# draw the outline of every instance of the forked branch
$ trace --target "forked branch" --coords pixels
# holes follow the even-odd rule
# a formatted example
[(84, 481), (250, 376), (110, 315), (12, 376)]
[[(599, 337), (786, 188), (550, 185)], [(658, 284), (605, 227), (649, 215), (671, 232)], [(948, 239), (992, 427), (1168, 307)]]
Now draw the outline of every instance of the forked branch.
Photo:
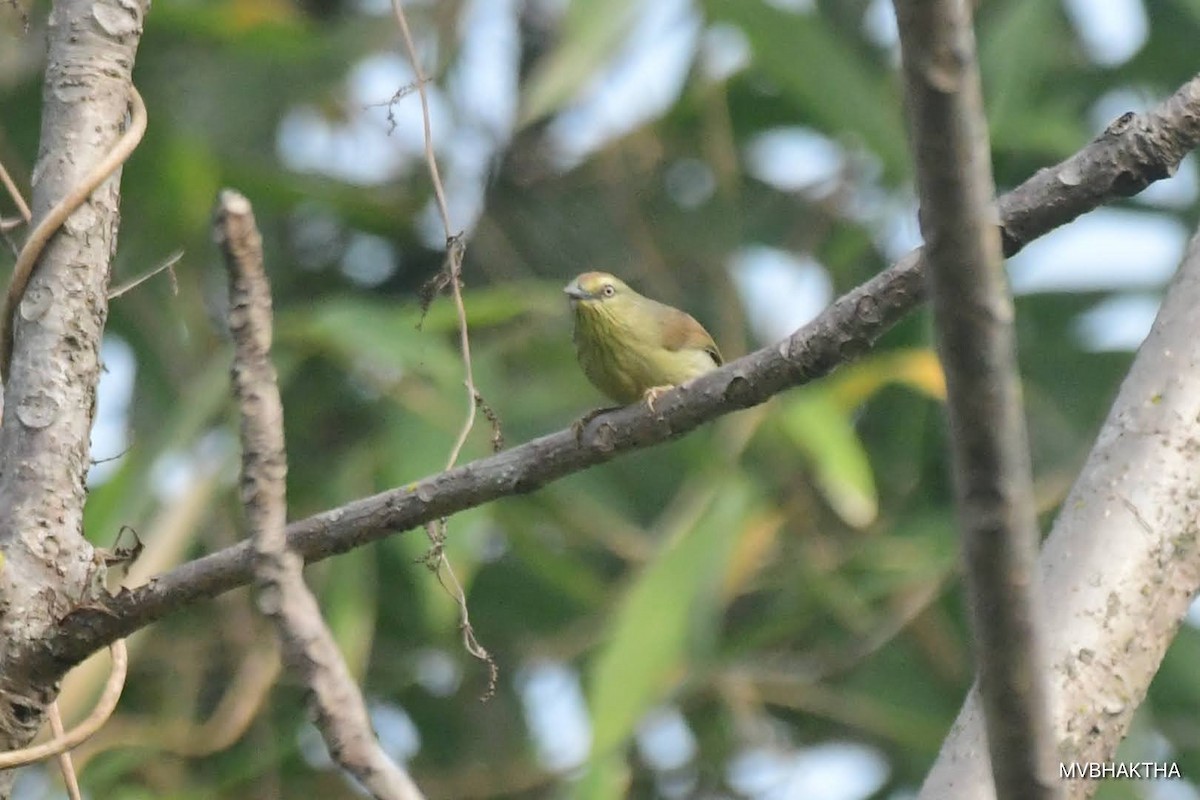
[(228, 322), (234, 343), (233, 383), (241, 414), (242, 464), (241, 494), (254, 552), (253, 564), (260, 610), (274, 623), (281, 642), (284, 664), (309, 688), (314, 721), (335, 761), (380, 800), (417, 800), (423, 796), (404, 770), (386, 756), (374, 735), (364, 701), (303, 577), (303, 558), (290, 548), (286, 536), (286, 457), (283, 429), (283, 410), (275, 369), (271, 361), (272, 309), (270, 290), (263, 266), (262, 243), (248, 199), (228, 189), (219, 196), (214, 231), (230, 274)]

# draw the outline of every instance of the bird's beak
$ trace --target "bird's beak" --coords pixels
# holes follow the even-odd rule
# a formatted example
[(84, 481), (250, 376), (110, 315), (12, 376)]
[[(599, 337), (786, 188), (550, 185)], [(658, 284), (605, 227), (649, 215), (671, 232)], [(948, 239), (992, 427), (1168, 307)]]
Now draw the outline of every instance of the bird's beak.
[(580, 286), (578, 280), (573, 280), (564, 288), (563, 292), (574, 301), (590, 299), (592, 295)]

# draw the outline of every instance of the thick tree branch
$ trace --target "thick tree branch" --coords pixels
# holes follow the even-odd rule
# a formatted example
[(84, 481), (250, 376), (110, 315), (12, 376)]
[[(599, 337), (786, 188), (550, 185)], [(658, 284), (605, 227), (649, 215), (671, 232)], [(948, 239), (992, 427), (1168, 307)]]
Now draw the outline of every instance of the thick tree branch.
[(0, 379), (8, 374), (11, 363), (15, 322), (14, 318), (18, 303), (22, 301), (40, 257), (47, 244), (63, 225), (84, 203), (100, 185), (114, 176), (140, 143), (147, 125), (147, 113), (141, 97), (131, 83), (128, 88), (132, 110), (130, 123), (116, 143), (90, 171), (40, 219), (25, 241), (14, 265), (0, 315)]
[(1061, 795), (1051, 776), (1052, 740), (1042, 633), (1035, 610), (1038, 588), (1035, 569), (1038, 541), (1028, 443), (1016, 357), (1013, 302), (1004, 271), (999, 232), (992, 223), (994, 187), (974, 37), (967, 0), (895, 0), (912, 145), (916, 167), (929, 290), (939, 355), (945, 372), (956, 497), (970, 599), (976, 668), (997, 797), (1009, 800), (1037, 800)]
[[(1169, 289), (1152, 330), (1140, 350), (1078, 479), (1043, 547), (1039, 563), (1043, 594), (1037, 612), (1054, 635), (1046, 640), (1050, 673), (1060, 689), (1052, 699), (1058, 756), (1064, 764), (1111, 761), (1181, 621), (1200, 586), (1200, 551), (1197, 524), (1200, 513), (1200, 475), (1195, 460), (1200, 444), (1200, 280), (1200, 239), (1197, 235)], [(972, 691), (920, 793), (921, 800), (994, 800), (977, 691)], [(1069, 798), (1091, 797), (1096, 781), (1074, 780), (1066, 784)]]
[(270, 354), (273, 324), (270, 288), (263, 265), (262, 242), (249, 201), (239, 193), (227, 190), (220, 193), (213, 233), (223, 251), (230, 276), (228, 320), (234, 347), (233, 384), (241, 415), (242, 465), (241, 494), (254, 551), (253, 566), (260, 610), (275, 624), (285, 664), (309, 690), (310, 710), (333, 759), (379, 800), (419, 800), (422, 796), (408, 776), (383, 751), (373, 733), (365, 703), (321, 615), (318, 603), (303, 581), (303, 559), (289, 547), (286, 535), (286, 454), (283, 430), (283, 407)]
[[(553, 480), (609, 460), (622, 453), (661, 443), (726, 413), (761, 402), (790, 387), (806, 383), (863, 354), (888, 329), (921, 303), (923, 274), (919, 249), (835, 302), (817, 318), (784, 341), (752, 353), (696, 380), (690, 387), (665, 393), (651, 414), (642, 403), (595, 419), (578, 442), (570, 431), (561, 431), (403, 487), (339, 507), (288, 525), (289, 544), (309, 562), (323, 559), (399, 531), (503, 497), (533, 490)], [(1197, 76), (1156, 109), (1108, 131), (1061, 165), (1042, 171), (1000, 201), (1002, 226), (1013, 222), (1019, 234), (1005, 237), (1009, 252), (1104, 202), (1121, 198), (1176, 169), (1180, 160), (1200, 141), (1200, 80)], [(106, 599), (93, 608), (75, 610), (63, 620), (57, 634), (27, 648), (24, 654), (33, 668), (63, 671), (100, 647), (197, 600), (214, 596), (251, 581), (250, 547), (243, 543), (182, 565), (140, 587)]]
[[(6, 561), (0, 576), (0, 604), (6, 612), (0, 622), (0, 749), (7, 750), (27, 743), (41, 725), (46, 705), (54, 697), (61, 671), (38, 672), (21, 654), (54, 634), (63, 613), (104, 593), (102, 567), (81, 532), (102, 328), (107, 314), (106, 290), (119, 217), (118, 173), (112, 169), (52, 238), (40, 222), (53, 218), (59, 201), (77, 191), (126, 137), (126, 115), (130, 101), (130, 72), (141, 32), (145, 3), (110, 0), (59, 0), (50, 12), (40, 151), (32, 199), (35, 231), (44, 230), (48, 240), (15, 309), (16, 338), (10, 374), (5, 376), (3, 422), (0, 428), (0, 546)], [(12, 773), (0, 775), (0, 797), (9, 795)]]

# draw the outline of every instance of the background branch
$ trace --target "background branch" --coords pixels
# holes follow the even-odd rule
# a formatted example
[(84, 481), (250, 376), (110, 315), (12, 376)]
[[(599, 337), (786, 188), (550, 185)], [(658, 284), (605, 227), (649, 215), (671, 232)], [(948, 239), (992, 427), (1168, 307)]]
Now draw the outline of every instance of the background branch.
[[(1066, 499), (1039, 558), (1043, 594), (1036, 610), (1054, 636), (1047, 639), (1047, 658), (1059, 691), (1052, 699), (1058, 755), (1063, 763), (1111, 761), (1200, 583), (1196, 520), (1200, 514), (1200, 472), (1195, 467), (1194, 455), (1200, 443), (1200, 263), (1200, 237), (1196, 237), (1169, 289), (1151, 332), (1143, 343), (1075, 486)], [(995, 795), (987, 778), (988, 766), (978, 693), (972, 691), (922, 789), (921, 800), (991, 800)], [(1091, 797), (1095, 781), (1069, 782), (1068, 797)]]
[(272, 308), (269, 284), (263, 267), (262, 242), (247, 198), (227, 189), (219, 196), (214, 233), (223, 251), (230, 276), (229, 325), (235, 347), (233, 382), (240, 409), (243, 456), (241, 494), (254, 551), (253, 562), (259, 609), (274, 623), (281, 642), (284, 663), (307, 687), (315, 723), (335, 761), (380, 800), (411, 800), (422, 796), (405, 771), (387, 757), (374, 736), (365, 703), (321, 615), (318, 603), (303, 581), (303, 559), (289, 548), (285, 533), (287, 465), (283, 431), (283, 409), (271, 356)]
[[(758, 403), (785, 389), (808, 382), (865, 353), (880, 336), (921, 302), (924, 271), (919, 249), (869, 281), (838, 299), (813, 321), (782, 342), (757, 351), (695, 381), (690, 388), (664, 393), (654, 415), (638, 405), (595, 419), (578, 442), (568, 429), (397, 489), (343, 505), (287, 526), (290, 546), (310, 563), (380, 538), (507, 495), (531, 491), (548, 482), (612, 459), (619, 454), (667, 441), (725, 413)], [(1200, 141), (1200, 80), (1197, 76), (1153, 110), (1106, 132), (1068, 160), (1038, 173), (999, 201), (1002, 227), (1014, 222), (1016, 234), (1004, 236), (1007, 254), (1102, 203), (1125, 196), (1174, 171), (1184, 156)], [(27, 647), (22, 655), (39, 669), (64, 671), (94, 650), (199, 599), (212, 597), (251, 581), (250, 546), (242, 543), (183, 565), (131, 591), (126, 591), (66, 615), (55, 635)]]
[(1016, 356), (1013, 303), (1004, 272), (999, 233), (992, 224), (994, 188), (988, 136), (970, 11), (965, 0), (896, 0), (912, 149), (914, 153), (928, 281), (938, 350), (945, 375), (957, 507), (971, 610), (976, 669), (997, 796), (1022, 800), (1059, 796), (1051, 776), (1052, 742), (1041, 628), (1034, 608), (1038, 594), (1035, 567), (1038, 543), (1028, 442)]

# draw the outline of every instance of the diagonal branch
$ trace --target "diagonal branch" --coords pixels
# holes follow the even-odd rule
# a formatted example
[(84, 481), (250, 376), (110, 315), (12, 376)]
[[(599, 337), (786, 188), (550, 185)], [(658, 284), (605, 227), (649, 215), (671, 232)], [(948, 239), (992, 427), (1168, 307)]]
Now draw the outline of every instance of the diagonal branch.
[[(811, 381), (866, 352), (882, 334), (922, 302), (922, 252), (917, 250), (863, 285), (838, 299), (816, 319), (780, 343), (756, 351), (694, 381), (690, 387), (665, 393), (652, 414), (640, 404), (595, 419), (578, 442), (571, 431), (561, 431), (397, 489), (347, 504), (287, 526), (290, 546), (310, 563), (435, 519), (506, 496), (531, 491), (551, 481), (604, 462), (626, 452), (665, 442), (721, 415), (762, 402), (785, 389)], [(1037, 237), (1106, 202), (1134, 194), (1157, 179), (1173, 173), (1184, 156), (1200, 142), (1200, 77), (1195, 77), (1154, 110), (1111, 127), (1081, 151), (1055, 167), (1043, 170), (999, 201), (1006, 251), (1009, 255)], [(56, 635), (30, 646), (24, 654), (30, 668), (61, 672), (99, 648), (197, 600), (214, 596), (251, 581), (250, 547), (243, 543), (185, 564), (136, 589), (113, 596), (94, 608), (78, 610), (63, 620)]]
[[(1081, 472), (1045, 542), (1039, 562), (1042, 598), (1037, 610), (1053, 635), (1046, 640), (1049, 671), (1059, 688), (1054, 701), (1055, 740), (1061, 765), (1058, 774), (1070, 798), (1090, 798), (1103, 774), (1089, 768), (1109, 766), (1200, 584), (1200, 529), (1200, 472), (1194, 457), (1200, 445), (1200, 273), (1200, 233), (1193, 238), (1183, 262), (1167, 292), (1152, 329), (1138, 353)], [(921, 790), (920, 800), (993, 800), (978, 691), (972, 690)], [(1167, 777), (1168, 763), (1155, 765), (1163, 771), (1146, 777)]]
[(947, 401), (957, 505), (970, 599), (976, 667), (996, 795), (1009, 800), (1035, 800), (1060, 796), (1050, 778), (1053, 745), (1041, 623), (1035, 609), (1038, 593), (1035, 568), (1038, 544), (1029, 451), (1016, 358), (1013, 303), (1004, 272), (999, 233), (992, 224), (994, 186), (974, 37), (967, 0), (895, 0), (907, 99), (911, 144), (915, 160), (929, 288), (938, 350), (947, 379)]
[(308, 689), (314, 721), (335, 761), (380, 800), (419, 800), (422, 796), (405, 771), (387, 757), (373, 733), (365, 703), (324, 621), (316, 600), (303, 581), (303, 559), (289, 547), (286, 535), (286, 454), (283, 430), (283, 408), (270, 352), (272, 333), (272, 302), (263, 263), (262, 243), (248, 199), (227, 189), (220, 194), (213, 232), (223, 251), (230, 276), (228, 320), (234, 346), (233, 384), (240, 408), (243, 457), (241, 492), (254, 553), (253, 566), (260, 610), (274, 623), (282, 645), (283, 661)]

